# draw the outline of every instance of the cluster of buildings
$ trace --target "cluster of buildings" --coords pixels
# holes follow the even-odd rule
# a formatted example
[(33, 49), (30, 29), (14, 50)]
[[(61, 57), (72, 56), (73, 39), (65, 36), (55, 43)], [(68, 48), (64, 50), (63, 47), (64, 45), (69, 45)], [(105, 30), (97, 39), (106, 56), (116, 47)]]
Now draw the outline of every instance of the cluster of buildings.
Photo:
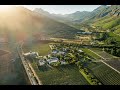
[[(49, 64), (58, 62), (59, 60), (57, 57), (52, 57), (51, 54), (55, 54), (55, 55), (58, 54), (63, 54), (61, 55), (65, 54), (65, 52), (56, 50), (53, 50), (52, 53), (47, 55), (48, 56), (39, 56), (38, 52), (31, 52), (31, 51), (27, 53), (24, 53), (24, 56), (29, 57), (34, 57), (32, 58), (37, 57), (39, 58), (38, 63), (39, 61), (39, 66), (42, 66), (46, 64), (46, 63)], [(66, 63), (65, 61), (60, 61), (62, 65), (63, 64), (67, 64)]]
[(39, 56), (38, 52), (33, 52), (31, 51), (27, 53), (24, 53), (24, 56), (29, 57), (38, 57)]
[(81, 44), (90, 44), (92, 40), (94, 37), (93, 33), (91, 32), (77, 32), (76, 39), (80, 41)]
[(66, 53), (63, 51), (54, 50), (53, 49), (52, 54), (59, 54), (64, 55)]

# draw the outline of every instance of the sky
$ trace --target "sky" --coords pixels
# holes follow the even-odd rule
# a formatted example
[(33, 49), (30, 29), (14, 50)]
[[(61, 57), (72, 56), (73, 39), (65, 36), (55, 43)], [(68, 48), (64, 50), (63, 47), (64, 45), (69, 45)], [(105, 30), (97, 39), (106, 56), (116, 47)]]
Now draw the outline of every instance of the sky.
[(61, 14), (68, 14), (73, 13), (77, 11), (91, 11), (95, 9), (101, 5), (20, 5), (18, 6), (23, 6), (31, 10), (34, 10), (36, 8), (42, 8), (44, 10), (50, 12), (48, 13)]

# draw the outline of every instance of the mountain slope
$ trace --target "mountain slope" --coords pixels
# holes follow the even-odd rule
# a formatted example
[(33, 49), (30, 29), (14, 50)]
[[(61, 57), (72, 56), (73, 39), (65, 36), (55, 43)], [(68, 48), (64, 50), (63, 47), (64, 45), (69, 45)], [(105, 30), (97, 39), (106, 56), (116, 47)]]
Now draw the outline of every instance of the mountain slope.
[(113, 5), (111, 6), (107, 9), (103, 11), (105, 12), (100, 12), (99, 16), (105, 14), (106, 12), (106, 15), (102, 17), (96, 18), (94, 20), (93, 25), (99, 27), (100, 27), (104, 30), (106, 31), (107, 30), (112, 31), (113, 33), (113, 30), (116, 34), (120, 34), (120, 24), (119, 26), (120, 22), (120, 5)]
[(38, 33), (44, 36), (44, 35), (49, 37), (57, 37), (70, 38), (74, 38), (74, 36), (78, 30), (65, 24), (59, 22), (49, 18), (47, 16), (34, 12), (22, 7), (14, 7), (13, 9), (9, 10), (9, 13), (8, 11), (4, 12), (0, 12), (0, 27), (2, 34), (7, 34), (9, 38), (18, 39), (22, 40), (23, 39), (29, 38), (33, 36)]

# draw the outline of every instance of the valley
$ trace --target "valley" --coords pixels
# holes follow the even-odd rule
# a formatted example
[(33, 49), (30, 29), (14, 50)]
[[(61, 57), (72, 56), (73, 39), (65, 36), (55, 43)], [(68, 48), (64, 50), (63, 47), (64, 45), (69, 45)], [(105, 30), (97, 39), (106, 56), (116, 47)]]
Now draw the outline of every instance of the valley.
[(0, 85), (120, 85), (120, 24), (119, 26), (120, 20), (120, 5), (102, 5), (91, 11), (77, 11), (73, 13), (67, 14), (53, 14), (40, 8), (37, 8), (33, 10), (28, 9), (24, 7), (12, 7), (9, 11), (0, 11)]

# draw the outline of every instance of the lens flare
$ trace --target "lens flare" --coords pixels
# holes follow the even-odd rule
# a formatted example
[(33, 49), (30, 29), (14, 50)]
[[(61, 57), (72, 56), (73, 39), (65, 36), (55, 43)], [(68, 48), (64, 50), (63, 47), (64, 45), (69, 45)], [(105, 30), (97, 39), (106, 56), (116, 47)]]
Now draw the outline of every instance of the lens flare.
[(9, 11), (12, 7), (12, 5), (0, 5), (0, 11)]

